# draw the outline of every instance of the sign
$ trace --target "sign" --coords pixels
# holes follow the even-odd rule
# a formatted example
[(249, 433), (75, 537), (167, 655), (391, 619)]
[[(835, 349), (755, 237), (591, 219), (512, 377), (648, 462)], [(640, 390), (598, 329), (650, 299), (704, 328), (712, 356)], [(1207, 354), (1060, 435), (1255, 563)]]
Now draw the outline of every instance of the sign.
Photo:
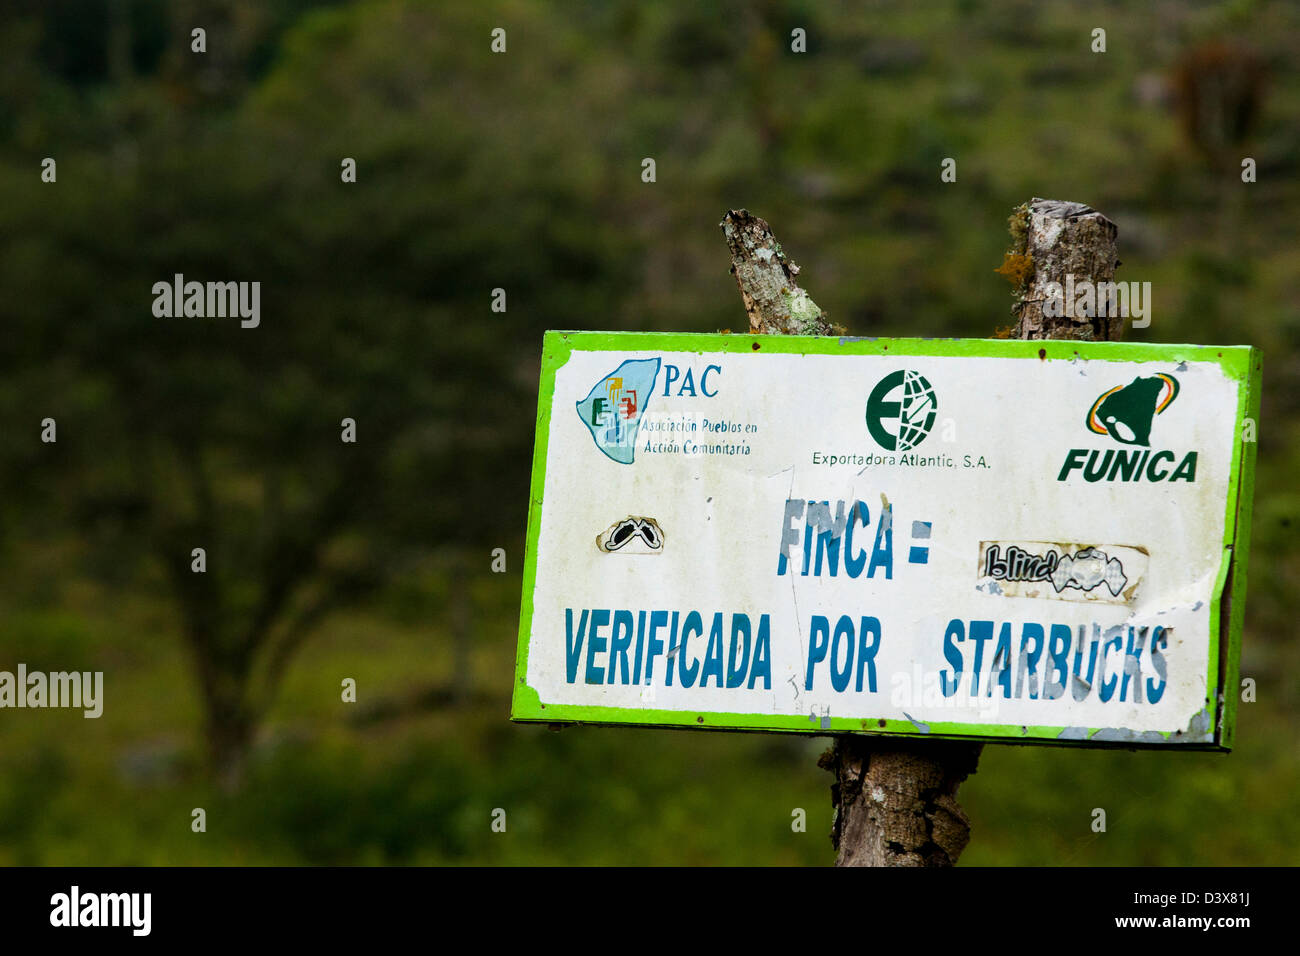
[(1117, 343), (551, 332), (545, 335), (512, 718), (520, 720), (993, 739), (1006, 741), (1227, 749), (1232, 746), (1260, 384), (1259, 354), (1251, 348)]

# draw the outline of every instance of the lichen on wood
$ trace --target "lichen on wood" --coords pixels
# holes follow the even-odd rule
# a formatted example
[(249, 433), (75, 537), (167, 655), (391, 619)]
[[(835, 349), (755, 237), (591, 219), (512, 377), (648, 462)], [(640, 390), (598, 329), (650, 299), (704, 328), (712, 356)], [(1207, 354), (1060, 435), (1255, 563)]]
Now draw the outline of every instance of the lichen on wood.
[(732, 257), (731, 273), (735, 276), (749, 320), (751, 332), (762, 334), (828, 335), (837, 332), (825, 313), (796, 282), (799, 267), (788, 258), (766, 222), (743, 209), (728, 211), (720, 224)]

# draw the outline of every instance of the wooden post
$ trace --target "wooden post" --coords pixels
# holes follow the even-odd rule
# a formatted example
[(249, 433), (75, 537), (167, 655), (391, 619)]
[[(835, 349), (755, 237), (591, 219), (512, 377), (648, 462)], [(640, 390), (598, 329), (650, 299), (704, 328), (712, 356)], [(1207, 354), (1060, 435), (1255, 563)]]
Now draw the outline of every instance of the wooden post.
[[(832, 802), (836, 812), (832, 833), (837, 866), (952, 866), (969, 841), (971, 823), (956, 799), (957, 787), (976, 769), (982, 748), (980, 743), (841, 734), (818, 763), (833, 774)], [(1077, 281), (1110, 281), (1117, 265), (1114, 223), (1084, 204), (1034, 198), (1016, 209), (1009, 220), (1013, 242), (999, 271), (1011, 279), (1016, 297), (1014, 337), (1022, 339), (1061, 338), (1084, 340), (1118, 340), (1122, 331), (1122, 317), (1052, 315), (1044, 312), (1048, 282), (1066, 283), (1067, 273)], [(732, 266), (753, 333), (827, 335), (839, 331), (796, 281), (800, 268), (786, 255), (767, 223), (742, 209), (729, 211), (720, 224), (732, 256)]]
[(1112, 281), (1119, 262), (1116, 247), (1117, 226), (1106, 217), (1085, 204), (1035, 198), (1015, 209), (1009, 221), (1013, 244), (999, 270), (1015, 285), (1017, 322), (1013, 337), (1028, 340), (1049, 338), (1094, 341), (1118, 341), (1122, 336), (1124, 318), (1116, 316), (1044, 315), (1045, 284), (1053, 281), (1064, 286), (1071, 274), (1075, 283), (1086, 280), (1096, 283)]

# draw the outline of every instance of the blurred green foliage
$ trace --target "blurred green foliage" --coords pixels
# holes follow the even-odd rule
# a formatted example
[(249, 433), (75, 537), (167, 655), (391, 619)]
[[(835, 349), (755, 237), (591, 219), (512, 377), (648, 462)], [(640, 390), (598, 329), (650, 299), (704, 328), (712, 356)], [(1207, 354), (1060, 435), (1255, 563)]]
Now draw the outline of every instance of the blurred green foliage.
[[(637, 3), (18, 0), (0, 15), (0, 667), (105, 669), (108, 701), (99, 721), (66, 712), (0, 715), (0, 863), (827, 863), (829, 776), (814, 766), (825, 740), (715, 733), (513, 726), (507, 722), (541, 331), (548, 328), (713, 330), (746, 324), (716, 222), (738, 205), (770, 220), (819, 304), (854, 334), (987, 336), (1010, 321), (1008, 288), (998, 275), (1010, 209), (1033, 195), (1089, 202), (1119, 223), (1123, 279), (1153, 282), (1155, 319), (1132, 340), (1248, 343), (1265, 349), (1265, 389), (1243, 673), (1258, 680), (1258, 702), (1242, 706), (1236, 752), (1227, 756), (991, 747), (961, 796), (974, 821), (968, 864), (1295, 863), (1300, 840), (1293, 799), (1300, 782), (1297, 610), (1300, 503), (1300, 257), (1295, 254), (1300, 95), (1294, 62), (1300, 11), (1282, 2), (1078, 6), (1064, 2)], [(202, 728), (212, 720), (185, 635), (196, 618), (220, 620), (215, 659), (239, 649), (276, 573), (294, 580), (277, 622), (309, 614), (312, 595), (337, 596), (252, 713), (251, 760), (242, 790), (223, 792), (203, 772)], [(178, 272), (199, 280), (261, 280), (263, 324), (153, 318), (151, 285)], [(177, 547), (207, 532), (215, 591), (197, 604), (174, 585)], [(333, 494), (348, 501), (337, 522), (295, 539)], [(1223, 63), (1258, 99), (1222, 92)], [(358, 446), (337, 441), (342, 416), (358, 419)], [(488, 574), (491, 548), (507, 548), (508, 574)], [(343, 676), (358, 680), (360, 703), (338, 702)], [(39, 421), (58, 419), (58, 445), (39, 443)], [(1240, 156), (1257, 159), (1259, 182), (1240, 183)], [(191, 27), (207, 29), (207, 54), (189, 52)], [(490, 53), (489, 32), (507, 28), (508, 53)], [(44, 156), (58, 160), (57, 185), (39, 181)], [(338, 181), (343, 157), (357, 159), (358, 183)], [(189, 831), (194, 806), (208, 809), (208, 833)], [(945, 156), (958, 158), (958, 182), (939, 182)], [(508, 810), (507, 834), (488, 829), (494, 807)], [(789, 52), (793, 28), (807, 30), (808, 53)], [(1088, 829), (1096, 806), (1108, 809), (1108, 833)], [(1221, 107), (1218, 133), (1191, 119)], [(508, 292), (508, 312), (489, 311), (493, 288)], [(1107, 53), (1089, 50), (1095, 26), (1107, 29)], [(657, 183), (640, 181), (642, 158), (656, 159)], [(807, 809), (807, 833), (791, 832), (793, 809)]]

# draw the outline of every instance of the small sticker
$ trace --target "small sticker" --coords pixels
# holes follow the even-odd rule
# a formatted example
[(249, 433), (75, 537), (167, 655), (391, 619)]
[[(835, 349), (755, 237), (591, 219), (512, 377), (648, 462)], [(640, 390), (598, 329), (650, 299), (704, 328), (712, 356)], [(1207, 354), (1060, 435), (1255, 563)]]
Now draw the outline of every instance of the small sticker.
[(993, 595), (1126, 605), (1132, 601), (1146, 572), (1149, 556), (1145, 549), (1127, 546), (1071, 543), (1013, 541), (981, 541), (977, 572), (976, 589)]
[(596, 540), (598, 549), (605, 553), (634, 554), (661, 554), (665, 543), (663, 533), (654, 519), (634, 516), (630, 516), (613, 524), (599, 535)]

